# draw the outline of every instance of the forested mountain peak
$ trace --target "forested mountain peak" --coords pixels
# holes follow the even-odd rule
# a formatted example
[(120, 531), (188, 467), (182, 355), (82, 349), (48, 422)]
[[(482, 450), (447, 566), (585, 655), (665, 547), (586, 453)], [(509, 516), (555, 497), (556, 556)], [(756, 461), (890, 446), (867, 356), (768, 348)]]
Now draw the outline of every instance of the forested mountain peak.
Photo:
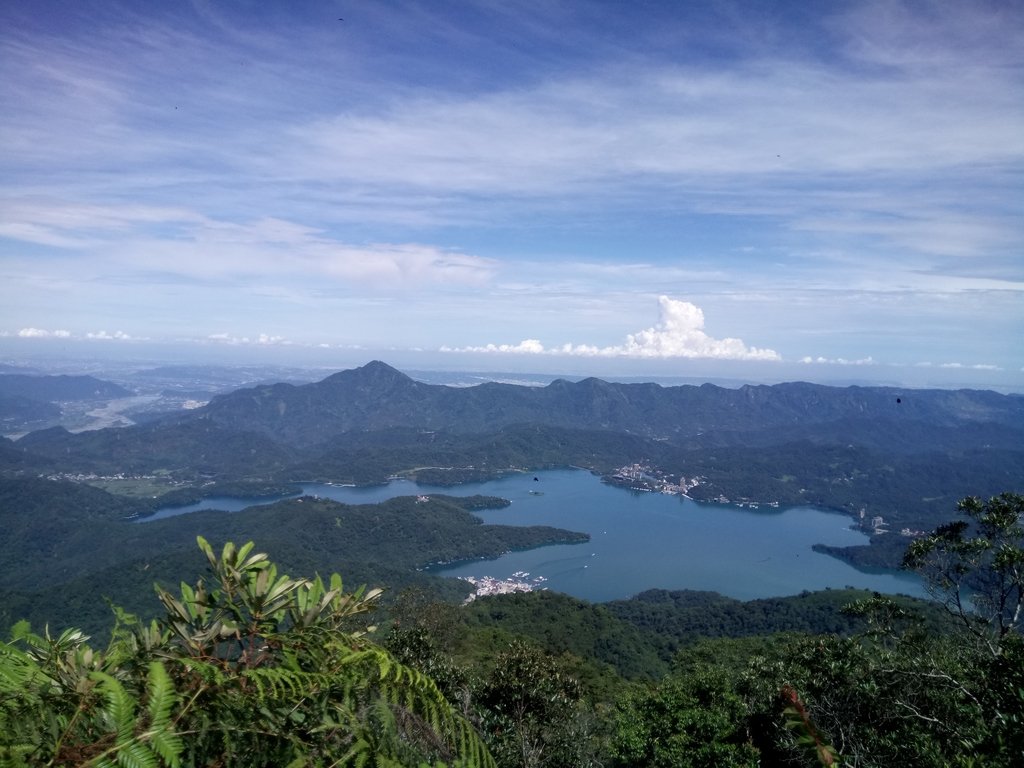
[(398, 384), (404, 385), (417, 383), (411, 378), (383, 361), (374, 360), (358, 368), (340, 371), (324, 379), (321, 383), (353, 383), (367, 385), (379, 385), (392, 386)]

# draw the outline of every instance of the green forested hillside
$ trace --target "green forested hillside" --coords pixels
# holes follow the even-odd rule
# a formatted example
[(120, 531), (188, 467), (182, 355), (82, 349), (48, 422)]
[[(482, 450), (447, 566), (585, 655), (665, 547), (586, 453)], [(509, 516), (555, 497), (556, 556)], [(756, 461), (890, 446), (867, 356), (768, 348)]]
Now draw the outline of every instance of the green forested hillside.
[[(253, 508), (240, 515), (211, 511), (141, 523), (127, 519), (151, 503), (122, 498), (79, 483), (38, 480), (0, 480), (0, 526), (9, 534), (0, 538), (0, 589), (8, 594), (0, 603), (0, 617), (7, 625), (20, 618), (63, 625), (73, 623), (93, 632), (106, 625), (106, 614), (97, 598), (107, 597), (145, 616), (157, 609), (147, 585), (156, 579), (174, 584), (199, 566), (193, 544), (197, 533), (223, 540), (259, 539), (275, 550), (280, 564), (291, 572), (327, 572), (344, 568), (351, 578), (362, 583), (383, 583), (397, 589), (413, 583), (430, 584), (442, 594), (463, 596), (468, 590), (457, 582), (439, 579), (419, 570), (432, 563), (495, 556), (511, 549), (585, 540), (584, 535), (553, 528), (484, 525), (466, 509), (505, 505), (505, 500), (476, 496), (465, 499), (434, 495), (425, 503), (408, 496), (373, 505), (350, 505), (306, 497)], [(75, 612), (84, 604), (92, 605), (89, 617)]]
[[(1020, 635), (1024, 555), (1024, 497), (1006, 493), (988, 500), (966, 499), (960, 505), (966, 524), (945, 526), (915, 544), (906, 562), (928, 576), (958, 614), (957, 621), (930, 623), (917, 602), (849, 592), (806, 594), (793, 599), (737, 604), (714, 594), (654, 591), (604, 607), (549, 594), (509, 595), (461, 608), (406, 594), (370, 627), (380, 591), (344, 588), (340, 577), (303, 579), (285, 576), (250, 544), (216, 551), (199, 538), (206, 574), (192, 585), (158, 590), (162, 618), (149, 625), (119, 611), (111, 642), (104, 650), (76, 631), (34, 633), (22, 622), (0, 646), (0, 760), (9, 765), (270, 765), (299, 764), (553, 768), (738, 765), (761, 766), (1017, 766), (1024, 751), (1024, 643)], [(963, 580), (984, 586), (971, 594), (978, 613), (963, 610)], [(666, 657), (665, 640), (674, 633), (679, 649)], [(842, 633), (818, 630), (822, 623), (842, 622)], [(797, 622), (805, 631), (776, 632)]]
[[(1019, 488), (1024, 481), (1024, 449), (965, 450), (955, 455), (933, 452), (910, 455), (898, 453), (891, 454), (856, 446), (824, 446), (808, 442), (776, 445), (770, 449), (727, 447), (675, 453), (665, 463), (684, 476), (702, 476), (703, 482), (688, 493), (697, 500), (713, 500), (723, 495), (732, 500), (778, 501), (783, 504), (807, 504), (840, 510), (852, 515), (863, 509), (867, 518), (881, 514), (894, 534), (905, 527), (915, 530), (928, 530), (942, 520), (969, 486), (977, 495), (992, 496), (1007, 488)], [(906, 543), (893, 535), (874, 537), (870, 547), (827, 549), (857, 564), (892, 567), (898, 564)]]
[(250, 432), (228, 430), (203, 419), (184, 422), (176, 421), (88, 431), (72, 434), (60, 426), (29, 434), (16, 442), (15, 447), (30, 455), (43, 457), (66, 473), (129, 474), (145, 474), (163, 470), (187, 478), (261, 479), (275, 476), (294, 461), (294, 452), (260, 435)]

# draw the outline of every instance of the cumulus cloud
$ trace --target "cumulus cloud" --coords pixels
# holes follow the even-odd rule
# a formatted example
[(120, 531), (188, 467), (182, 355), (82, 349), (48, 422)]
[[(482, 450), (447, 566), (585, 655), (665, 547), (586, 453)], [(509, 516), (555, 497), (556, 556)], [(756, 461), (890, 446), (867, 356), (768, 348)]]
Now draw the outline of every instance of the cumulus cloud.
[(810, 356), (806, 356), (800, 359), (800, 362), (806, 364), (821, 364), (844, 365), (875, 365), (876, 361), (871, 357), (862, 358), (853, 360), (840, 357), (836, 358), (828, 358), (821, 356), (814, 357)]
[(295, 342), (290, 341), (282, 336), (263, 333), (251, 337), (247, 336), (236, 336), (226, 333), (218, 333), (207, 336), (206, 340), (211, 342), (228, 344), (233, 345), (258, 345), (262, 346), (287, 345), (291, 345)]
[(780, 360), (781, 356), (774, 350), (747, 346), (742, 340), (735, 338), (715, 339), (704, 331), (705, 318), (702, 310), (693, 303), (664, 296), (659, 296), (660, 321), (653, 327), (628, 335), (624, 344), (601, 347), (593, 345), (568, 343), (552, 348), (545, 347), (538, 339), (527, 339), (515, 344), (491, 344), (458, 348), (442, 347), (442, 352), (469, 352), (560, 355), (587, 357), (619, 357), (657, 359), (680, 358), (707, 358), (737, 360)]
[(989, 371), (1002, 371), (1005, 369), (995, 364), (967, 364), (959, 362), (954, 362), (936, 363), (929, 361), (915, 363), (916, 368), (935, 368), (951, 370), (966, 370)]
[(60, 329), (54, 330), (48, 330), (29, 327), (20, 329), (17, 334), (20, 338), (60, 338), (64, 339), (72, 337), (69, 331)]
[(207, 340), (216, 343), (224, 343), (233, 345), (246, 344), (251, 344), (252, 340), (248, 337), (233, 336), (226, 333), (218, 333), (216, 334), (212, 334), (207, 337)]
[(738, 338), (714, 339), (703, 331), (705, 321), (703, 311), (692, 303), (660, 296), (661, 323), (636, 334), (629, 334), (621, 354), (631, 357), (674, 357), (749, 360), (780, 360), (779, 354), (773, 350), (748, 347)]
[(441, 351), (446, 352), (457, 352), (464, 351), (497, 353), (530, 354), (542, 354), (549, 353), (540, 341), (535, 339), (526, 339), (517, 344), (503, 344), (497, 345), (492, 343), (483, 346), (459, 348), (454, 348), (446, 346), (441, 347)]
[(97, 332), (90, 332), (86, 334), (86, 338), (92, 340), (111, 340), (126, 341), (139, 340), (120, 330), (110, 333), (104, 330), (101, 330)]
[(939, 367), (945, 369), (958, 369), (981, 370), (989, 371), (1002, 370), (1000, 367), (989, 364), (965, 364), (957, 362), (939, 364)]

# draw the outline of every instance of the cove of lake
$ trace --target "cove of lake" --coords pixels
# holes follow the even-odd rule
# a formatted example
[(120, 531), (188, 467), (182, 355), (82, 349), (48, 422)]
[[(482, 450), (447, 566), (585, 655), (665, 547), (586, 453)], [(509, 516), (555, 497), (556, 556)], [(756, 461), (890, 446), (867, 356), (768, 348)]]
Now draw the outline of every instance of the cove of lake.
[[(529, 580), (544, 576), (546, 587), (594, 602), (625, 598), (650, 588), (708, 590), (743, 600), (796, 594), (802, 591), (850, 586), (882, 592), (926, 596), (920, 579), (913, 574), (894, 571), (863, 571), (812, 549), (813, 544), (850, 545), (867, 543), (867, 536), (851, 528), (850, 517), (809, 507), (755, 510), (728, 505), (699, 503), (679, 496), (630, 491), (605, 484), (596, 476), (581, 470), (552, 470), (445, 488), (398, 480), (384, 486), (365, 487), (301, 484), (302, 492), (351, 504), (376, 503), (396, 496), (442, 494), (457, 496), (479, 494), (503, 497), (513, 502), (506, 508), (475, 513), (487, 523), (511, 525), (548, 525), (591, 534), (590, 542), (510, 552), (494, 560), (475, 560), (432, 569), (441, 576), (509, 579), (516, 573), (529, 572)], [(190, 506), (163, 509), (142, 522), (204, 509), (236, 512), (262, 501), (215, 496)]]

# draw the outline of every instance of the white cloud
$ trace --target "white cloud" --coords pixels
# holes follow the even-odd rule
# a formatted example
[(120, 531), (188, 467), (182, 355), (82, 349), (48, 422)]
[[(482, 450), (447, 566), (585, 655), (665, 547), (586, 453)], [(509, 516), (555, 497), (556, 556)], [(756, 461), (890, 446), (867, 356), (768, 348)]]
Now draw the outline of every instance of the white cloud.
[(1014, 211), (964, 206), (964, 187), (976, 201), (1014, 183), (1011, 171), (1024, 153), (1023, 113), (1015, 71), (966, 54), (951, 57), (941, 68), (909, 66), (880, 73), (787, 58), (724, 71), (649, 65), (630, 71), (603, 70), (595, 77), (552, 79), (532, 86), (482, 94), (399, 97), (388, 107), (349, 109), (335, 116), (320, 117), (295, 130), (288, 166), (311, 178), (360, 187), (397, 199), (412, 190), (430, 190), (419, 200), (446, 205), (446, 212), (485, 200), (557, 200), (561, 207), (614, 197), (621, 203), (639, 195), (651, 206), (671, 205), (701, 212), (778, 215), (784, 224), (805, 232), (873, 237), (923, 256), (978, 255), (1019, 241), (1020, 227)]
[[(1012, 125), (1022, 116), (1011, 75), (999, 70), (907, 70), (896, 75), (865, 77), (862, 72), (825, 69), (811, 62), (767, 61), (760, 67), (725, 72), (669, 67), (601, 72), (598, 78), (552, 80), (534, 87), (467, 97), (401, 98), (388, 111), (350, 111), (311, 123), (295, 133), (302, 171), (313, 176), (449, 190), (478, 190), (541, 193), (628, 178), (658, 180), (748, 178), (761, 174), (908, 172), (1016, 157), (1024, 146)], [(955, 106), (968, 99), (979, 111), (966, 115)]]
[(216, 333), (208, 336), (206, 340), (217, 343), (224, 343), (233, 345), (248, 344), (253, 343), (249, 337), (241, 337), (235, 336), (225, 333)]
[(246, 336), (236, 336), (226, 333), (218, 333), (208, 335), (205, 340), (209, 342), (220, 343), (232, 345), (286, 346), (292, 345), (295, 343), (282, 336), (261, 333), (252, 337)]
[(29, 327), (20, 329), (17, 335), (22, 338), (34, 338), (38, 339), (45, 338), (60, 338), (64, 339), (72, 337), (69, 331), (60, 329), (56, 330), (48, 330)]
[[(676, 64), (654, 56), (622, 57), (618, 65), (549, 71), (546, 76), (486, 89), (431, 89), (371, 80), (342, 100), (334, 81), (322, 92), (301, 73), (341, 54), (335, 46), (269, 55), (256, 67), (242, 38), (227, 41), (139, 21), (87, 44), (72, 44), (55, 35), (6, 42), (12, 70), (1, 99), (11, 104), (7, 144), (32, 167), (73, 169), (77, 183), (108, 184), (82, 171), (120, 160), (119, 184), (135, 186), (143, 200), (157, 189), (190, 185), (209, 211), (238, 202), (216, 173), (245, 189), (245, 210), (316, 210), (315, 217), (418, 216), (493, 218), (497, 206), (538, 195), (545, 207), (555, 195), (563, 206), (570, 196), (627, 199), (640, 186), (651, 185), (662, 202), (713, 211), (783, 205), (803, 229), (851, 228), (925, 250), (931, 245), (968, 253), (982, 252), (991, 240), (1018, 236), (1014, 216), (981, 217), (971, 208), (952, 226), (969, 184), (972, 200), (1024, 152), (1019, 75), (1011, 51), (1019, 50), (1019, 13), (935, 8), (930, 13), (886, 12), (854, 2), (855, 11), (827, 14), (846, 59), (801, 58), (799, 50), (749, 52), (754, 61), (720, 68), (681, 57)], [(956, 202), (932, 201), (917, 217), (873, 218), (909, 196), (904, 189), (878, 200), (866, 195), (900, 177), (934, 190), (935, 174), (943, 174)], [(79, 242), (94, 224), (88, 220), (63, 235), (12, 221), (8, 236), (56, 245)], [(187, 50), (195, 74), (187, 94), (170, 86), (160, 58)], [(837, 173), (848, 193), (833, 201), (853, 222), (820, 213), (822, 194), (837, 190)], [(208, 73), (231, 71), (237, 91)], [(932, 234), (944, 226), (961, 230), (953, 241)], [(288, 37), (271, 34), (259, 42), (262, 51)], [(243, 71), (235, 59), (251, 58)]]
[(446, 346), (442, 346), (440, 351), (445, 352), (476, 352), (499, 353), (526, 354), (541, 354), (550, 353), (539, 340), (533, 339), (527, 339), (517, 344), (503, 344), (497, 345), (493, 343), (478, 347), (453, 348)]
[(587, 357), (616, 357), (658, 359), (681, 358), (706, 358), (736, 360), (781, 360), (781, 356), (774, 350), (749, 347), (737, 338), (714, 339), (703, 330), (705, 321), (703, 311), (692, 303), (660, 295), (659, 300), (661, 315), (660, 322), (652, 327), (627, 336), (624, 344), (602, 347), (593, 345), (568, 343), (548, 349), (537, 339), (526, 339), (517, 344), (491, 344), (458, 348), (442, 347), (442, 352), (468, 352), (522, 354), (542, 354)]
[(97, 332), (90, 332), (86, 333), (86, 338), (92, 340), (107, 340), (130, 341), (137, 341), (141, 339), (135, 338), (124, 332), (119, 330), (111, 334), (104, 330), (101, 330)]
[[(43, 201), (9, 198), (1, 201), (9, 221), (0, 223), (0, 238), (64, 249), (75, 261), (76, 269), (90, 269), (90, 275), (113, 269), (123, 275), (176, 275), (201, 280), (271, 275), (285, 279), (407, 285), (431, 283), (480, 285), (490, 279), (497, 266), (493, 260), (428, 244), (379, 242), (358, 244), (342, 241), (322, 229), (274, 217), (237, 221), (208, 217), (180, 208), (145, 206), (82, 205), (55, 197)], [(154, 235), (154, 229), (172, 232), (173, 236)]]
[(738, 338), (713, 339), (703, 331), (705, 321), (703, 311), (694, 304), (661, 296), (659, 302), (661, 313), (661, 322), (656, 326), (628, 336), (621, 354), (631, 357), (669, 358), (673, 357), (730, 359), (737, 360), (780, 360), (779, 354), (773, 350), (748, 347)]
[(994, 371), (1003, 370), (999, 366), (988, 364), (965, 364), (957, 362), (939, 364), (938, 368), (949, 369), (966, 369), (973, 370)]
[(966, 370), (989, 371), (1001, 371), (1005, 370), (1003, 367), (992, 364), (968, 364), (957, 362), (936, 363), (929, 361), (915, 363), (913, 367), (922, 368), (936, 368), (950, 370)]
[(828, 358), (821, 356), (814, 357), (810, 356), (806, 356), (800, 359), (800, 363), (809, 364), (853, 365), (877, 365), (876, 361), (871, 357), (852, 360), (840, 357), (836, 358)]

